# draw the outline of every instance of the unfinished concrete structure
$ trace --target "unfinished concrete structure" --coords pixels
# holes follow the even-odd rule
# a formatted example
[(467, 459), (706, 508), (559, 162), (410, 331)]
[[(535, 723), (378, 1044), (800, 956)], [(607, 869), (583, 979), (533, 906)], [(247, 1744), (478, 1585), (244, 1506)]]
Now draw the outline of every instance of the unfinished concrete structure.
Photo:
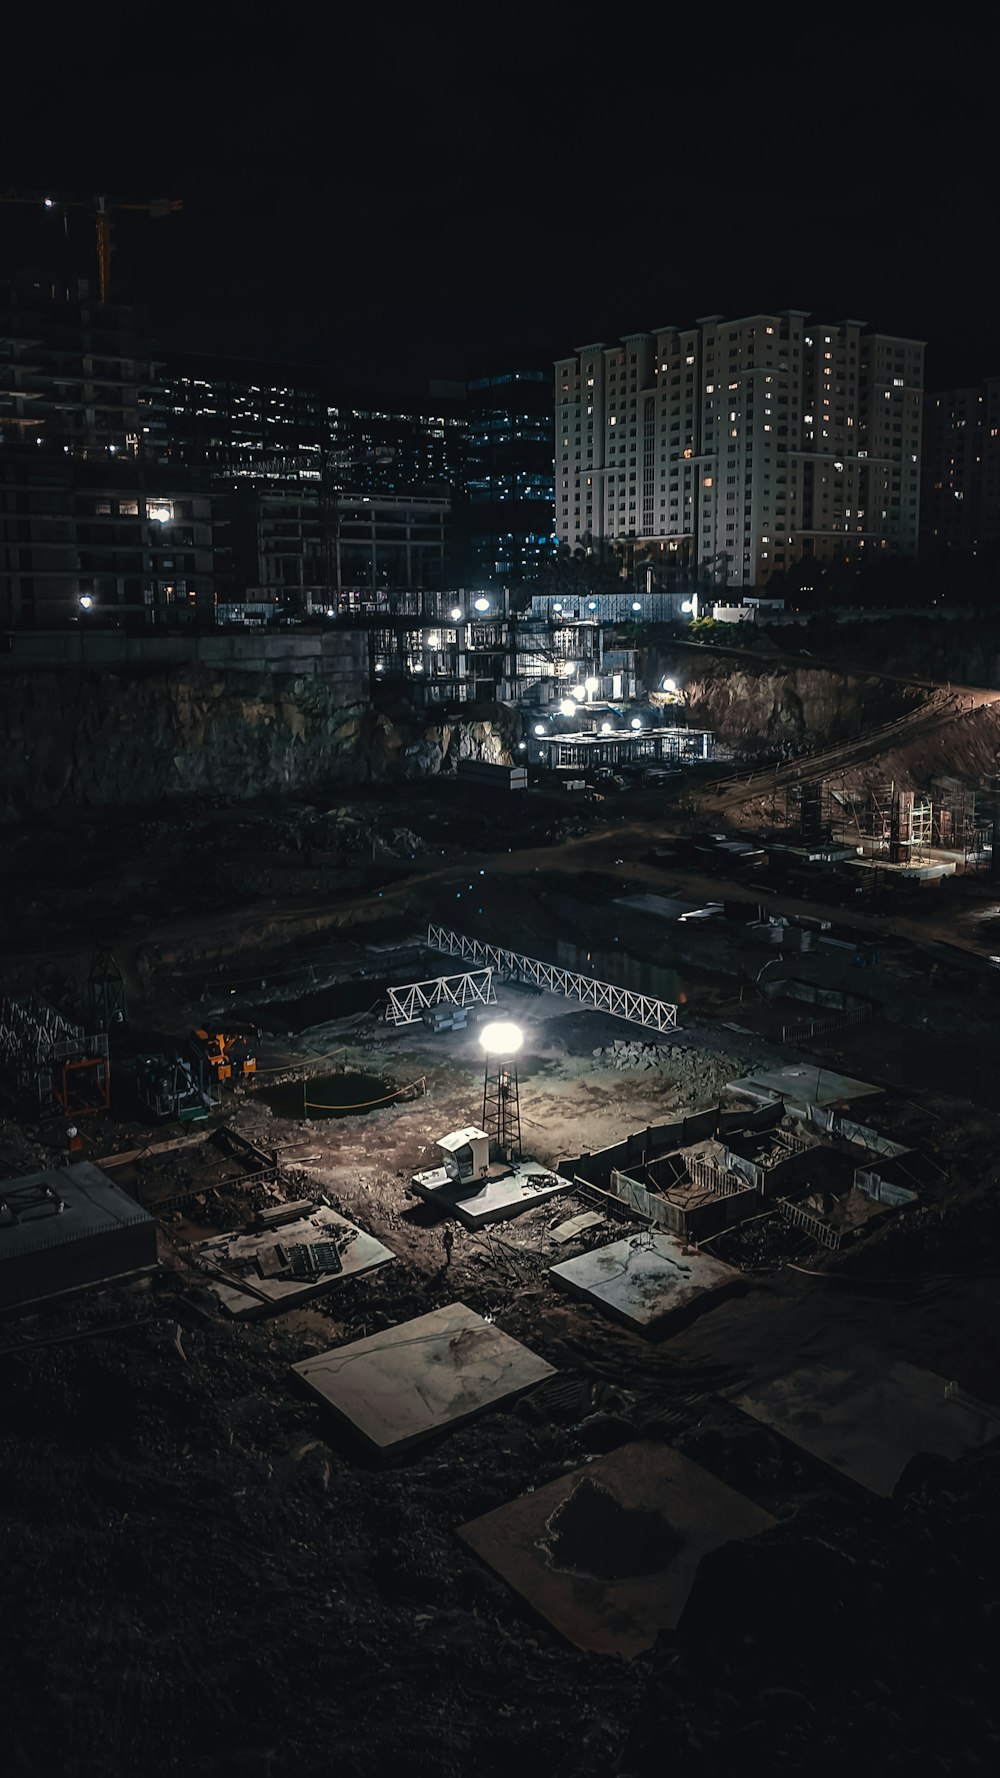
[(8, 1307), (91, 1285), (157, 1265), (157, 1226), (153, 1218), (115, 1185), (101, 1169), (85, 1161), (8, 1180), (0, 1184), (0, 1307)]

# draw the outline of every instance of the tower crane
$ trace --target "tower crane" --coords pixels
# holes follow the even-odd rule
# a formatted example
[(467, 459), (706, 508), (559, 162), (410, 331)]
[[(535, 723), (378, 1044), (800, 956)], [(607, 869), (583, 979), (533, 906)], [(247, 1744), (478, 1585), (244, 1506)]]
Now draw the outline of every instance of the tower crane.
[(132, 201), (114, 199), (105, 194), (89, 197), (55, 197), (41, 193), (24, 194), (13, 192), (0, 192), (0, 202), (41, 206), (48, 210), (62, 212), (64, 228), (68, 234), (68, 212), (70, 208), (88, 210), (92, 214), (95, 225), (99, 291), (99, 299), (102, 304), (109, 300), (111, 265), (111, 231), (112, 213), (119, 211), (143, 212), (152, 218), (158, 219), (183, 209), (183, 200), (172, 198), (154, 198)]

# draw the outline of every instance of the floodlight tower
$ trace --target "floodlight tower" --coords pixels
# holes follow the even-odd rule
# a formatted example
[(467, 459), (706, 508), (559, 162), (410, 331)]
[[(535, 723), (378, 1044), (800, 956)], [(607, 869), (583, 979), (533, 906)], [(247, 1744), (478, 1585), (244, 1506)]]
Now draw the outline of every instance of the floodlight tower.
[(521, 1160), (521, 1146), (518, 1083), (516, 1057), (523, 1042), (523, 1033), (517, 1025), (508, 1021), (493, 1021), (485, 1026), (480, 1035), (485, 1058), (482, 1129), (489, 1133), (501, 1157), (508, 1161)]

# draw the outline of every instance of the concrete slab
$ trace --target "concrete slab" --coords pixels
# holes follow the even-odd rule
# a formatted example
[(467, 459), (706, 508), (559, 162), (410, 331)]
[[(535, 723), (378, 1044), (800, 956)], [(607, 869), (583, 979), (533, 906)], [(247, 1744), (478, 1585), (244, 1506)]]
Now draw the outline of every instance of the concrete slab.
[(298, 1363), (291, 1368), (314, 1393), (379, 1454), (396, 1454), (438, 1433), (451, 1430), (506, 1399), (510, 1399), (556, 1373), (553, 1367), (463, 1304), (454, 1303), (416, 1319)]
[(650, 1230), (596, 1249), (548, 1268), (554, 1283), (580, 1297), (592, 1301), (608, 1315), (641, 1332), (674, 1330), (746, 1283), (742, 1273), (707, 1254), (685, 1249), (684, 1244), (669, 1233)]
[(574, 1182), (549, 1171), (532, 1158), (523, 1158), (501, 1177), (487, 1179), (479, 1190), (457, 1200), (453, 1198), (454, 1185), (443, 1168), (414, 1175), (409, 1189), (412, 1194), (438, 1206), (468, 1228), (474, 1230), (491, 1223), (510, 1219), (537, 1205), (574, 1190)]
[(0, 1182), (0, 1306), (5, 1307), (51, 1296), (157, 1265), (157, 1230), (153, 1218), (92, 1162), (82, 1161)]
[(752, 1075), (728, 1082), (728, 1090), (739, 1093), (760, 1103), (772, 1102), (777, 1098), (803, 1105), (814, 1104), (827, 1105), (850, 1102), (858, 1098), (882, 1093), (882, 1088), (838, 1073), (833, 1070), (802, 1062), (796, 1062), (785, 1067), (759, 1071)]
[(632, 1657), (652, 1647), (659, 1632), (677, 1627), (702, 1556), (725, 1542), (757, 1535), (775, 1523), (767, 1513), (665, 1444), (634, 1443), (550, 1483), (460, 1528), (459, 1537), (568, 1640), (583, 1650)]
[(1000, 1411), (958, 1390), (940, 1376), (859, 1345), (837, 1359), (805, 1366), (732, 1397), (740, 1408), (875, 1494), (889, 1496), (908, 1461), (918, 1451), (954, 1458), (1000, 1434)]
[(562, 1245), (574, 1239), (587, 1230), (598, 1225), (604, 1220), (602, 1214), (597, 1212), (581, 1212), (558, 1225), (549, 1231), (550, 1238), (556, 1245)]
[[(231, 1315), (247, 1319), (290, 1308), (331, 1289), (342, 1279), (369, 1272), (396, 1257), (384, 1244), (322, 1205), (305, 1218), (260, 1232), (216, 1237), (199, 1244), (194, 1255), (198, 1264), (210, 1266), (227, 1275), (226, 1279), (213, 1279), (210, 1287)], [(322, 1243), (333, 1243), (341, 1260), (339, 1270), (301, 1276), (290, 1275), (281, 1264), (281, 1253), (294, 1255), (295, 1250), (315, 1247)], [(245, 1278), (247, 1289), (239, 1288)]]

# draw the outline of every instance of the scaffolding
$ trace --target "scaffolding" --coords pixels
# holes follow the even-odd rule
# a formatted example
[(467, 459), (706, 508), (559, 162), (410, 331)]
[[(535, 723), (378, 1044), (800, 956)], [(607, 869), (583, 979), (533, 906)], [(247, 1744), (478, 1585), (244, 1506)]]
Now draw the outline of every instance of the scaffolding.
[[(910, 790), (890, 780), (862, 785), (847, 776), (818, 787), (823, 819), (828, 821), (831, 840), (858, 849), (870, 863), (897, 866), (931, 863), (933, 853), (942, 851), (961, 855), (963, 870), (978, 869), (990, 859), (993, 819), (988, 797), (956, 781), (940, 781), (933, 786), (934, 793)], [(801, 829), (805, 831), (805, 818), (800, 816)]]
[(15, 998), (0, 998), (0, 1095), (13, 1110), (23, 1109), (33, 1115), (82, 1115), (108, 1108), (110, 1101), (110, 1077), (107, 1033), (88, 1035), (83, 1026), (71, 1021), (36, 994)]

